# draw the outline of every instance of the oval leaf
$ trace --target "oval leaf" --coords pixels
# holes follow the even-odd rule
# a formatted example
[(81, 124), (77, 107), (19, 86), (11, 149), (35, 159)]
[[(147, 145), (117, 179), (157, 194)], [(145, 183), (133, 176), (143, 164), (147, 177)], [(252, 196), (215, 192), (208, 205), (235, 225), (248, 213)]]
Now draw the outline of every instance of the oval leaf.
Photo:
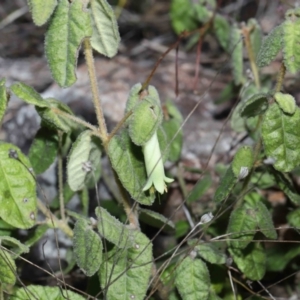
[(35, 137), (29, 151), (28, 157), (36, 174), (40, 174), (47, 170), (54, 161), (56, 157), (58, 149), (58, 137), (57, 132), (44, 127), (40, 128)]
[(116, 55), (120, 41), (120, 37), (116, 18), (115, 14), (113, 10), (106, 0), (91, 0), (91, 13), (92, 17), (93, 31), (91, 40), (91, 44), (94, 49), (100, 53), (111, 58)]
[(296, 109), (296, 104), (295, 99), (292, 95), (288, 94), (280, 93), (282, 92), (278, 92), (274, 94), (274, 97), (279, 106), (283, 111), (284, 112), (288, 114), (294, 114)]
[(219, 14), (216, 14), (213, 20), (213, 25), (215, 34), (220, 44), (226, 52), (227, 51), (228, 51), (229, 40), (230, 34), (230, 25), (226, 18)]
[(257, 58), (259, 51), (261, 47), (262, 39), (262, 32), (260, 26), (256, 20), (256, 19), (251, 18), (250, 20), (249, 18), (247, 25), (251, 28), (250, 35), (250, 41), (253, 54), (255, 59)]
[(237, 181), (237, 179), (234, 174), (230, 165), (225, 174), (222, 178), (220, 183), (215, 193), (214, 197), (214, 201), (218, 203), (219, 203), (227, 199), (227, 198), (230, 194), (233, 188)]
[(146, 169), (144, 163), (144, 159), (141, 148), (133, 144), (130, 139), (127, 131), (122, 131), (120, 136), (114, 136), (111, 140), (108, 146), (108, 154), (113, 168), (116, 172), (122, 184), (128, 192), (129, 192), (133, 199), (142, 204), (146, 205), (150, 205), (154, 202), (155, 195), (147, 192), (143, 192), (142, 190), (148, 178), (147, 176)]
[(249, 117), (254, 117), (258, 115), (262, 114), (267, 110), (268, 106), (268, 95), (263, 93), (259, 93), (254, 95), (247, 100), (243, 105), (241, 109), (241, 116), (244, 117), (251, 118)]
[(134, 231), (134, 246), (131, 248), (120, 250), (119, 248), (115, 248), (106, 255), (107, 259), (102, 264), (99, 273), (100, 281), (102, 289), (106, 289), (106, 296), (108, 300), (127, 299), (144, 300), (147, 289), (152, 267), (152, 244), (148, 238), (145, 235), (138, 231)]
[(300, 112), (299, 108), (296, 108), (295, 113), (291, 116), (284, 113), (275, 102), (270, 106), (265, 115), (262, 125), (262, 136), (266, 154), (267, 156), (272, 158), (275, 160), (274, 167), (278, 170), (284, 172), (288, 172), (292, 170), (300, 164), (300, 154), (299, 150), (300, 146)]
[(60, 0), (58, 6), (51, 21), (49, 28), (46, 34), (45, 43), (45, 52), (53, 78), (62, 87), (67, 87), (72, 85), (76, 80), (75, 69), (77, 62), (78, 49), (81, 43), (84, 38), (92, 35), (92, 28), (89, 13), (83, 11), (83, 5), (81, 0), (74, 0), (70, 5), (68, 0)]
[(10, 86), (10, 90), (19, 98), (26, 102), (26, 103), (36, 105), (34, 106), (42, 108), (49, 107), (49, 103), (42, 98), (38, 92), (36, 92), (34, 88), (23, 83), (19, 82)]
[(282, 47), (281, 42), (283, 32), (282, 25), (275, 27), (264, 40), (259, 52), (257, 56), (257, 63), (258, 67), (263, 67), (269, 65), (272, 60), (274, 60), (281, 48)]
[(14, 285), (16, 281), (16, 273), (17, 273), (15, 261), (12, 258), (10, 254), (6, 251), (2, 249), (0, 249), (0, 282), (3, 283), (7, 284)]
[(57, 0), (46, 0), (48, 1), (42, 0), (28, 0), (28, 2), (34, 23), (38, 26), (41, 26), (46, 23), (52, 14), (57, 4)]
[(232, 164), (232, 168), (234, 175), (238, 178), (242, 177), (241, 176), (241, 172), (242, 168), (247, 168), (249, 173), (252, 168), (254, 160), (254, 157), (252, 148), (248, 146), (243, 146), (239, 148), (234, 157)]
[(36, 214), (36, 184), (35, 179), (30, 172), (31, 168), (29, 161), (17, 147), (11, 144), (5, 143), (0, 143), (0, 205), (0, 216), (3, 220), (17, 228), (24, 229), (30, 228), (35, 224)]
[(195, 300), (204, 299), (202, 300), (208, 299), (210, 292), (210, 279), (208, 270), (205, 263), (199, 259), (193, 259), (189, 257), (185, 257), (182, 261), (181, 259), (179, 265), (176, 269), (175, 278), (175, 284), (180, 294), (183, 299)]
[(98, 234), (92, 230), (87, 221), (81, 219), (76, 222), (74, 229), (73, 243), (74, 253), (75, 258), (78, 265), (84, 272), (87, 276), (91, 276), (95, 274), (98, 270), (102, 262), (102, 251), (103, 249), (102, 242)]
[(92, 136), (92, 132), (88, 130), (80, 134), (76, 141), (73, 145), (68, 157), (67, 172), (67, 177), (68, 183), (70, 187), (73, 191), (78, 191), (83, 189), (86, 184), (90, 184), (92, 188), (99, 179), (101, 170), (101, 158), (100, 141), (94, 136)]

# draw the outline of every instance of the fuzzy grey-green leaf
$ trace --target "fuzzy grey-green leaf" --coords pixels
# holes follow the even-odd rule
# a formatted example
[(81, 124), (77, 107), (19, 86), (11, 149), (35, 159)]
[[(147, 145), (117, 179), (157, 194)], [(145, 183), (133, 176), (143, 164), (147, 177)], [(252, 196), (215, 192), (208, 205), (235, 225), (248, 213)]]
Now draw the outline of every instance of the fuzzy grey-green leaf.
[(41, 26), (45, 24), (51, 16), (54, 10), (57, 5), (57, 0), (28, 0), (28, 2), (34, 23), (38, 26)]
[(281, 110), (277, 103), (273, 103), (266, 112), (262, 125), (262, 137), (266, 154), (267, 156), (275, 159), (274, 168), (280, 171), (287, 172), (293, 170), (296, 166), (300, 165), (300, 154), (299, 150), (300, 146), (300, 109), (297, 107), (293, 115), (287, 115)]
[[(138, 231), (133, 231), (134, 242), (134, 246), (130, 248), (121, 250), (116, 247), (106, 254), (107, 259), (102, 264), (99, 273), (100, 281), (102, 289), (106, 288), (106, 299), (109, 300), (130, 299), (139, 300), (144, 300), (147, 290), (152, 267), (152, 244), (148, 238), (145, 235)], [(108, 282), (110, 282), (108, 287)]]
[(129, 248), (134, 246), (134, 240), (133, 231), (127, 227), (113, 216), (110, 214), (105, 209), (101, 207), (97, 207), (95, 212), (98, 220), (97, 224), (99, 233), (106, 239), (112, 243), (119, 248)]
[(254, 57), (255, 61), (261, 47), (262, 41), (262, 32), (259, 24), (256, 19), (251, 18), (251, 19), (248, 20), (247, 25), (251, 28), (250, 35), (250, 41), (252, 50)]
[(142, 85), (141, 83), (136, 83), (130, 90), (129, 95), (127, 100), (126, 105), (125, 113), (127, 113), (134, 108), (135, 105), (139, 102), (140, 98), (139, 92), (141, 91)]
[(32, 169), (28, 159), (16, 146), (6, 143), (0, 143), (0, 216), (3, 220), (17, 228), (24, 229), (30, 228), (35, 224), (37, 203), (36, 202), (36, 182), (34, 177), (30, 170)]
[(4, 284), (7, 284), (14, 285), (16, 281), (16, 273), (17, 273), (15, 261), (14, 261), (9, 253), (5, 250), (1, 248), (0, 251), (0, 282)]
[(115, 14), (113, 10), (106, 0), (91, 0), (91, 12), (93, 28), (93, 32), (91, 40), (92, 47), (97, 51), (102, 54), (110, 58), (116, 55), (120, 41), (120, 37), (116, 18)]
[(77, 60), (78, 50), (82, 41), (84, 38), (92, 35), (92, 27), (89, 13), (83, 10), (83, 5), (81, 0), (75, 0), (70, 4), (68, 0), (60, 0), (53, 18), (51, 19), (49, 28), (46, 34), (45, 43), (45, 52), (52, 75), (56, 82), (62, 87), (67, 87), (72, 85), (76, 81), (75, 68), (77, 64)]
[(101, 157), (100, 140), (94, 136), (90, 130), (86, 130), (81, 134), (79, 136), (73, 145), (68, 157), (67, 171), (67, 175), (68, 183), (70, 187), (73, 191), (78, 191), (83, 189), (85, 185), (89, 185), (91, 187), (95, 186), (100, 177), (101, 171)]
[(218, 203), (222, 202), (222, 201), (226, 200), (233, 188), (237, 181), (237, 179), (234, 174), (231, 166), (229, 166), (225, 174), (222, 178), (220, 183), (217, 189), (216, 190), (214, 197), (214, 201)]
[(205, 263), (200, 259), (193, 259), (188, 256), (181, 260), (180, 260), (175, 272), (175, 284), (183, 300), (184, 299), (195, 300), (200, 300), (198, 299), (204, 300), (208, 299), (210, 291), (210, 279), (208, 270)]
[(7, 81), (4, 79), (0, 81), (0, 125), (1, 127), (2, 120), (7, 108), (8, 100), (6, 89), (5, 82)]
[(95, 274), (98, 270), (102, 262), (102, 251), (103, 249), (102, 242), (99, 236), (84, 219), (81, 219), (76, 222), (74, 229), (73, 245), (75, 258), (78, 265), (84, 272), (87, 276), (91, 276)]
[(228, 52), (229, 41), (230, 33), (230, 27), (229, 23), (226, 18), (219, 14), (216, 14), (213, 20), (213, 24), (216, 36), (221, 46), (222, 46), (224, 50)]
[(282, 45), (281, 41), (283, 32), (282, 25), (275, 27), (264, 40), (260, 49), (257, 56), (257, 63), (258, 67), (263, 67), (269, 65), (272, 60), (274, 60), (280, 50), (282, 46)]
[(35, 105), (37, 107), (44, 108), (49, 107), (49, 106), (48, 102), (43, 99), (40, 95), (40, 94), (36, 92), (34, 88), (23, 83), (19, 82), (10, 86), (10, 90), (19, 98), (26, 102), (26, 103)]
[(278, 92), (274, 94), (274, 97), (279, 106), (283, 111), (284, 112), (288, 114), (294, 114), (294, 113), (296, 109), (296, 104), (295, 99), (292, 95), (284, 93)]
[(240, 177), (241, 169), (243, 168), (247, 168), (249, 173), (252, 168), (254, 160), (254, 157), (252, 148), (248, 146), (241, 146), (237, 151), (234, 157), (232, 164), (232, 168), (233, 172), (236, 177)]
[(130, 139), (127, 131), (122, 131), (120, 135), (115, 135), (111, 140), (108, 146), (108, 154), (113, 167), (117, 174), (121, 182), (126, 189), (130, 194), (134, 200), (144, 205), (151, 205), (155, 198), (154, 194), (150, 194), (142, 191), (143, 188), (146, 183), (148, 177), (146, 171), (143, 154), (141, 148), (133, 144)]

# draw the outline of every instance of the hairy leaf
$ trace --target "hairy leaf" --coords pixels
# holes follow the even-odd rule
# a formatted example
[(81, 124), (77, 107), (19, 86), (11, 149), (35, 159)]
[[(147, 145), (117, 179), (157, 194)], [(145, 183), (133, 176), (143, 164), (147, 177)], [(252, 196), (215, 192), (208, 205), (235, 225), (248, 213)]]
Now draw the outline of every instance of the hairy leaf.
[(13, 259), (17, 258), (21, 253), (28, 253), (29, 251), (29, 247), (25, 244), (22, 243), (18, 240), (12, 237), (8, 236), (2, 236), (0, 237), (1, 245), (6, 245), (10, 247), (14, 247), (13, 252), (11, 255)]
[(4, 79), (0, 81), (0, 126), (2, 121), (2, 120), (6, 111), (7, 106), (8, 102), (7, 91), (6, 93), (5, 79)]
[(139, 217), (141, 221), (147, 224), (156, 228), (162, 228), (162, 231), (169, 232), (173, 232), (175, 229), (175, 224), (170, 220), (169, 220), (164, 216), (154, 211), (146, 209), (141, 208)]
[(201, 299), (205, 300), (208, 299), (210, 291), (210, 279), (208, 270), (205, 263), (200, 259), (193, 259), (188, 256), (179, 261), (179, 265), (176, 269), (175, 278), (175, 284), (182, 298), (182, 299), (197, 300)]
[(199, 180), (198, 181), (189, 194), (187, 199), (187, 203), (190, 203), (199, 200), (211, 186), (212, 184), (212, 179), (210, 175), (206, 175)]
[(49, 103), (42, 98), (38, 92), (36, 92), (34, 88), (23, 83), (19, 82), (10, 86), (10, 90), (19, 98), (26, 102), (26, 103), (35, 105), (37, 107), (44, 108), (49, 107)]
[(29, 161), (17, 147), (11, 144), (5, 143), (0, 143), (0, 205), (0, 216), (3, 220), (17, 228), (27, 229), (31, 227), (35, 224), (36, 214), (36, 183), (32, 173), (30, 172), (31, 168)]
[(264, 40), (257, 56), (257, 63), (258, 67), (262, 67), (266, 66), (270, 64), (272, 60), (274, 60), (280, 50), (282, 46), (281, 42), (283, 31), (282, 25), (275, 27)]
[(247, 168), (249, 173), (252, 168), (254, 161), (254, 157), (252, 147), (246, 146), (241, 146), (237, 151), (234, 157), (232, 164), (232, 170), (235, 176), (238, 177), (240, 176), (242, 168)]
[(154, 194), (150, 194), (147, 192), (143, 192), (142, 190), (147, 180), (147, 176), (146, 169), (144, 163), (144, 159), (141, 148), (134, 145), (131, 141), (127, 132), (123, 131), (120, 136), (114, 136), (111, 140), (108, 147), (108, 154), (112, 164), (112, 166), (116, 172), (122, 184), (134, 199), (138, 202), (145, 205), (151, 205), (154, 200)]
[(57, 5), (57, 0), (28, 0), (28, 5), (29, 5), (32, 16), (34, 22), (37, 26), (41, 26), (45, 24), (51, 16), (54, 10)]
[(50, 25), (45, 38), (45, 49), (46, 55), (53, 78), (62, 87), (67, 87), (72, 85), (76, 80), (75, 69), (77, 62), (78, 49), (81, 43), (84, 38), (92, 35), (91, 21), (88, 12), (83, 11), (83, 5), (81, 0), (75, 0), (70, 4), (68, 0), (60, 0), (58, 6), (50, 23)]
[(93, 136), (91, 130), (87, 130), (80, 134), (77, 139), (73, 145), (68, 157), (67, 171), (67, 175), (68, 183), (71, 189), (75, 191), (82, 190), (86, 185), (89, 187), (94, 187), (100, 177), (101, 171), (101, 156), (100, 141), (97, 137)]
[(10, 254), (5, 250), (1, 248), (0, 251), (0, 282), (3, 283), (7, 284), (14, 285), (16, 281), (16, 275), (17, 271), (15, 262), (12, 258)]
[(270, 106), (265, 115), (262, 125), (262, 136), (266, 154), (269, 157), (275, 159), (274, 168), (283, 172), (288, 172), (292, 170), (300, 164), (300, 154), (299, 150), (300, 146), (300, 109), (296, 108), (294, 115), (286, 115), (279, 107), (276, 103), (275, 103)]
[(45, 127), (41, 127), (38, 131), (34, 139), (29, 151), (28, 157), (36, 174), (40, 174), (47, 170), (54, 161), (56, 157), (58, 149), (58, 136), (56, 132)]
[(215, 32), (215, 34), (220, 44), (223, 48), (224, 50), (228, 52), (229, 41), (230, 33), (230, 25), (226, 18), (219, 14), (216, 14), (213, 20), (213, 24)]
[(248, 118), (263, 114), (267, 109), (268, 107), (268, 95), (264, 93), (258, 93), (260, 94), (256, 94), (251, 97), (244, 103), (243, 104), (241, 108), (241, 115), (242, 117), (246, 117)]
[(238, 25), (233, 25), (231, 29), (230, 38), (230, 43), (231, 47), (230, 51), (232, 52), (232, 57), (231, 55), (232, 61), (231, 61), (233, 72), (234, 82), (237, 86), (238, 85), (242, 84), (244, 80), (243, 73), (243, 42), (242, 38), (241, 31), (237, 26)]
[(288, 114), (294, 114), (296, 109), (296, 104), (295, 99), (292, 95), (288, 94), (280, 93), (282, 92), (278, 92), (274, 94), (274, 97), (279, 106), (282, 110), (284, 112)]
[(101, 207), (97, 207), (95, 212), (98, 220), (97, 224), (100, 235), (112, 243), (119, 248), (128, 248), (133, 247), (134, 243), (134, 235), (132, 230), (127, 227), (113, 216), (107, 212), (108, 211)]
[(252, 51), (254, 55), (255, 60), (256, 59), (258, 54), (261, 47), (262, 41), (262, 32), (259, 24), (256, 19), (250, 18), (247, 23), (248, 27), (252, 27), (252, 29), (250, 32), (250, 40)]
[(231, 166), (229, 166), (225, 174), (222, 178), (216, 191), (214, 197), (214, 201), (218, 203), (219, 203), (227, 199), (227, 198), (230, 194), (233, 188), (237, 181), (237, 179), (234, 174)]
[(234, 261), (245, 276), (251, 280), (260, 280), (264, 277), (266, 269), (266, 256), (265, 251), (263, 247), (260, 243), (251, 243), (246, 249), (240, 250), (242, 249), (229, 248), (229, 251), (232, 256)]
[(102, 251), (103, 249), (102, 242), (98, 234), (94, 232), (88, 222), (83, 219), (76, 221), (74, 229), (73, 245), (75, 258), (78, 265), (83, 271), (87, 276), (91, 276), (95, 274), (98, 270), (102, 262)]
[(141, 91), (142, 85), (141, 83), (138, 83), (131, 87), (126, 104), (125, 114), (126, 113), (127, 113), (131, 110), (137, 105), (140, 100), (140, 96), (139, 92)]
[(60, 287), (51, 287), (35, 285), (29, 285), (24, 288), (19, 288), (15, 289), (13, 295), (9, 296), (11, 300), (17, 300), (32, 299), (27, 297), (32, 297), (33, 299), (46, 300), (63, 300), (67, 299), (78, 300), (82, 300), (87, 299), (82, 296), (72, 291), (68, 290), (64, 290)]
[(93, 32), (91, 40), (91, 44), (94, 49), (100, 53), (111, 58), (116, 55), (120, 41), (120, 37), (116, 18), (115, 14), (113, 10), (106, 0), (91, 0), (91, 12), (93, 28)]
[(287, 219), (290, 225), (296, 227), (296, 228), (300, 228), (300, 209), (298, 209), (300, 208), (296, 209), (291, 212), (287, 215)]
[(130, 248), (121, 250), (115, 247), (115, 248), (106, 254), (107, 259), (102, 263), (99, 273), (100, 281), (102, 289), (106, 288), (106, 299), (111, 300), (128, 299), (143, 300), (145, 297), (151, 272), (152, 264), (152, 244), (148, 238), (145, 235), (138, 231), (134, 231), (134, 246)]
[(201, 241), (199, 242), (195, 239), (193, 239), (187, 242), (190, 246), (194, 246), (194, 249), (200, 257), (209, 262), (213, 264), (225, 264), (226, 262), (227, 257), (225, 253), (220, 250), (214, 243), (206, 243)]

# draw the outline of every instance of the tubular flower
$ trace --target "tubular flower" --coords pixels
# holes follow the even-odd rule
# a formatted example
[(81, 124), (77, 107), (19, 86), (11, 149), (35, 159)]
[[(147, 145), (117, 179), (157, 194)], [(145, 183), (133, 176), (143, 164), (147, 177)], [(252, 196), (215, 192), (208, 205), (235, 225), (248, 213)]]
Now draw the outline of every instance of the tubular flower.
[(146, 168), (148, 179), (143, 191), (146, 191), (154, 185), (155, 189), (161, 194), (167, 191), (167, 187), (165, 183), (173, 182), (173, 179), (169, 178), (165, 176), (163, 162), (160, 149), (156, 131), (147, 143), (143, 146), (143, 151)]

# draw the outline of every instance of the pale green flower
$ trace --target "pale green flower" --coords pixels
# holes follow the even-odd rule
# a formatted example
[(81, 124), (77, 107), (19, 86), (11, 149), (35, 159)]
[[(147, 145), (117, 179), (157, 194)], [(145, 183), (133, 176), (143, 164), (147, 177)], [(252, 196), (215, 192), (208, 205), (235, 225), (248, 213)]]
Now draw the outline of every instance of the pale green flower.
[(143, 146), (144, 157), (148, 179), (143, 191), (145, 191), (154, 186), (157, 191), (162, 194), (167, 191), (167, 187), (165, 183), (173, 182), (173, 180), (165, 176), (164, 167), (158, 140), (156, 131), (148, 142)]

